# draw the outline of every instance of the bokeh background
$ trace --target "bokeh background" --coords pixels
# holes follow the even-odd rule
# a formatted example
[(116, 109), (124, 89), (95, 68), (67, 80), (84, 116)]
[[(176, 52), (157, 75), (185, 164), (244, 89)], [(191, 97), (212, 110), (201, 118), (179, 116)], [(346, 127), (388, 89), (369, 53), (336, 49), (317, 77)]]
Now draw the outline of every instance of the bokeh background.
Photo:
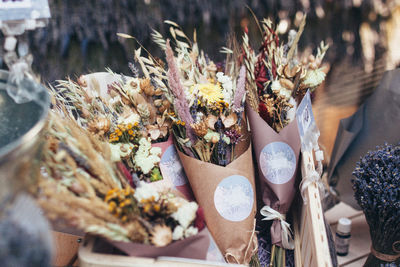
[(330, 71), (325, 84), (317, 90), (314, 100), (314, 112), (321, 131), (321, 141), (329, 157), (332, 148), (339, 119), (350, 115), (373, 91), (385, 70), (395, 68), (400, 60), (400, 51), (398, 47), (400, 39), (400, 9), (398, 0), (214, 0), (84, 0), (49, 0), (52, 17), (49, 21), (48, 27), (31, 32), (28, 36), (34, 58), (34, 68), (45, 83), (65, 78), (69, 76), (74, 79), (81, 74), (105, 70), (108, 66), (114, 71), (129, 75), (128, 62), (133, 62), (133, 51), (137, 44), (132, 40), (127, 40), (117, 37), (116, 32), (126, 33), (135, 36), (154, 56), (163, 57), (162, 53), (151, 40), (151, 30), (155, 29), (165, 35), (169, 27), (162, 22), (167, 19), (179, 23), (188, 35), (192, 37), (193, 29), (197, 29), (197, 38), (201, 46), (209, 56), (221, 62), (225, 57), (219, 53), (219, 49), (224, 46), (230, 33), (235, 33), (240, 41), (244, 27), (248, 27), (252, 45), (256, 49), (260, 42), (260, 35), (249, 8), (260, 19), (268, 16), (278, 23), (278, 30), (284, 40), (289, 29), (297, 27), (304, 13), (307, 13), (307, 24), (300, 43), (301, 49), (309, 53), (315, 50), (321, 39), (331, 45), (325, 60), (330, 65)]

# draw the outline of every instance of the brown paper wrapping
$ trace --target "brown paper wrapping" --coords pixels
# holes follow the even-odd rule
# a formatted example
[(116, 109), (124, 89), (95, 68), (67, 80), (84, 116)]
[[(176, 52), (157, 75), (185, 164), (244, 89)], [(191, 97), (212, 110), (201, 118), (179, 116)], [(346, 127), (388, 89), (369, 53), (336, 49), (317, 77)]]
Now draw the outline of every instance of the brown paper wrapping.
[[(247, 150), (235, 160), (225, 167), (206, 162), (190, 157), (179, 151), (178, 152), (196, 199), (199, 204), (204, 210), (205, 220), (208, 228), (227, 262), (234, 263), (249, 263), (251, 258), (257, 247), (257, 239), (254, 233), (254, 219), (256, 212), (255, 183), (254, 178), (254, 171), (252, 157), (251, 146), (248, 146)], [(220, 182), (226, 178), (235, 175), (245, 177), (250, 184), (253, 192), (252, 199), (253, 204), (248, 216), (242, 220), (238, 221), (232, 221), (224, 218), (217, 210), (214, 200), (214, 194)]]
[[(258, 176), (262, 197), (264, 204), (283, 214), (287, 213), (297, 190), (296, 176), (298, 176), (299, 156), (301, 147), (301, 143), (296, 120), (291, 122), (278, 133), (269, 126), (251, 107), (247, 106), (247, 112), (251, 128), (252, 142), (254, 147), (258, 168)], [(263, 166), (261, 164), (265, 162), (260, 162), (260, 155), (264, 147), (273, 142), (280, 142), (285, 143), (290, 146), (294, 153), (296, 161), (296, 165), (293, 176), (287, 182), (280, 184), (273, 183), (265, 177), (262, 170)], [(282, 231), (280, 222), (276, 220), (272, 223), (271, 232), (271, 239), (273, 244), (281, 245), (281, 231)]]
[(165, 256), (186, 258), (204, 260), (206, 259), (208, 249), (210, 245), (210, 240), (207, 228), (205, 228), (196, 235), (183, 239), (184, 240), (175, 241), (168, 245), (163, 247), (157, 247), (150, 245), (141, 244), (137, 243), (119, 242), (115, 241), (107, 241), (112, 245), (120, 250), (130, 256), (141, 257), (145, 257), (156, 258), (161, 256)]

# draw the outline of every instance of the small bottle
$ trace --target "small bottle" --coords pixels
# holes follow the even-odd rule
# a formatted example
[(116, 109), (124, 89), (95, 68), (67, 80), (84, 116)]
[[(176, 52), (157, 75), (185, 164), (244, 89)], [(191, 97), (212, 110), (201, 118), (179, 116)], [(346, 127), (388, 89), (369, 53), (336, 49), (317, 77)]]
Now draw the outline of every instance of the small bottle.
[(351, 235), (351, 220), (347, 218), (340, 218), (338, 222), (335, 241), (337, 255), (341, 256), (345, 256), (348, 254), (349, 248), (349, 243)]

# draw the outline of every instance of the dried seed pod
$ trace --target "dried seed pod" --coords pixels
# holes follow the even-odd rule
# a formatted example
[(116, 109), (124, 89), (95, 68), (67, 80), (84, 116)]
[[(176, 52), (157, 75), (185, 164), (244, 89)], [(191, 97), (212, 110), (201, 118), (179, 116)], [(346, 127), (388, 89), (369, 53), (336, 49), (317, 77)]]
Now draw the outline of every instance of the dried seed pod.
[(156, 96), (160, 96), (164, 93), (163, 92), (160, 88), (158, 88), (154, 91), (154, 95)]
[(101, 132), (106, 133), (109, 131), (110, 127), (110, 123), (109, 119), (104, 117), (99, 117), (101, 118), (96, 118), (92, 121), (88, 123), (88, 129), (90, 132), (97, 133)]
[(293, 82), (292, 82), (288, 79), (283, 78), (279, 80), (281, 85), (282, 86), (290, 90), (293, 90), (294, 89), (294, 85)]
[(313, 70), (316, 70), (318, 67), (316, 63), (317, 62), (313, 62), (309, 64), (309, 68)]
[(152, 105), (151, 105), (148, 103), (147, 105), (150, 112), (149, 121), (150, 124), (154, 124), (156, 122), (157, 114), (157, 108)]
[(220, 116), (223, 124), (224, 124), (225, 128), (229, 128), (236, 124), (238, 119), (236, 113), (233, 113), (229, 114), (229, 115), (225, 117), (223, 114)]
[(213, 115), (209, 115), (206, 119), (206, 121), (207, 127), (213, 130), (215, 130), (215, 126), (214, 126), (218, 119), (217, 117)]
[(318, 58), (315, 60), (315, 64), (317, 65), (317, 69), (321, 64), (321, 60), (322, 59)]
[(170, 228), (168, 226), (164, 225), (157, 225), (152, 229), (150, 241), (153, 245), (157, 247), (162, 247), (167, 245), (171, 243), (172, 241), (172, 232)]
[(135, 80), (136, 79), (131, 79), (131, 80), (129, 84), (131, 87), (136, 88), (137, 88), (138, 84)]
[(160, 107), (163, 103), (162, 99), (156, 99), (155, 101), (154, 99), (154, 104), (156, 107)]
[(171, 104), (168, 100), (164, 99), (162, 102), (162, 104), (158, 109), (161, 114), (162, 114), (166, 111), (164, 110), (168, 110), (169, 109)]
[(211, 137), (211, 141), (214, 145), (215, 144), (219, 141), (219, 137), (215, 136), (213, 136)]
[(193, 129), (196, 135), (200, 137), (204, 137), (207, 134), (208, 128), (205, 122), (198, 122), (200, 123), (191, 124), (191, 126)]
[(166, 118), (158, 115), (156, 118), (156, 123), (160, 126), (164, 124), (165, 119)]
[(134, 92), (130, 94), (130, 98), (132, 102), (133, 105), (136, 106), (142, 105), (146, 105), (147, 103), (146, 99), (140, 94), (138, 92)]
[(81, 111), (81, 113), (82, 117), (87, 118), (89, 118), (90, 114), (90, 113), (86, 108), (82, 108)]
[(160, 137), (161, 133), (160, 129), (153, 129), (148, 132), (150, 137), (152, 140), (156, 140)]
[(292, 68), (291, 69), (288, 63), (284, 68), (283, 73), (284, 71), (284, 76), (288, 78), (292, 78), (300, 71), (300, 67), (299, 66), (295, 66)]
[(307, 69), (303, 66), (301, 67), (301, 71), (300, 78), (301, 80), (304, 79), (307, 74)]
[(277, 67), (277, 73), (279, 77), (280, 75), (280, 77), (284, 75), (284, 65), (279, 65), (278, 69)]
[(83, 75), (81, 75), (78, 79), (77, 81), (79, 85), (83, 87), (87, 87), (87, 81), (85, 76)]
[(108, 93), (111, 99), (112, 98), (119, 96), (119, 93), (113, 88), (115, 87), (110, 86), (112, 87), (107, 87), (109, 88)]
[(77, 194), (82, 194), (86, 192), (85, 188), (83, 187), (81, 183), (77, 182), (73, 182), (71, 185), (68, 189), (73, 192)]
[(164, 106), (160, 106), (158, 109), (159, 113), (161, 113), (161, 114), (165, 112), (166, 108)]
[(152, 84), (151, 83), (150, 79), (142, 79), (140, 82), (140, 87), (143, 92), (147, 95), (149, 96), (153, 96), (155, 94), (155, 90)]
[(169, 131), (169, 130), (168, 126), (162, 126), (161, 128), (160, 126), (161, 137), (166, 137), (168, 135)]

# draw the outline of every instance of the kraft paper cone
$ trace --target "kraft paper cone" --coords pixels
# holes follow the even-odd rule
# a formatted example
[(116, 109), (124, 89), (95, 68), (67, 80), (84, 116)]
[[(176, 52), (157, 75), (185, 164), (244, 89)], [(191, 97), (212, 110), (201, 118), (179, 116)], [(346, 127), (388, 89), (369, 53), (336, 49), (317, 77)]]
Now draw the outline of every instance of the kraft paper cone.
[(181, 193), (187, 199), (191, 201), (194, 199), (193, 193), (191, 189), (187, 178), (173, 142), (172, 134), (170, 134), (168, 140), (164, 142), (156, 143), (152, 144), (152, 147), (160, 147), (162, 150), (160, 165), (159, 165), (163, 180), (157, 181), (152, 183), (158, 191), (166, 191), (171, 189), (175, 189)]
[[(264, 204), (283, 214), (287, 214), (297, 190), (296, 178), (298, 173), (298, 165), (301, 143), (296, 120), (292, 121), (278, 133), (269, 126), (251, 107), (247, 106), (247, 112), (250, 123), (252, 140), (254, 147), (258, 168), (258, 176), (262, 197)], [(281, 245), (282, 238), (281, 233), (282, 231), (280, 222), (276, 220), (272, 223), (271, 232), (271, 239), (273, 244)]]
[(207, 228), (205, 228), (196, 235), (183, 239), (184, 240), (175, 241), (168, 245), (163, 247), (157, 247), (150, 245), (141, 244), (137, 243), (119, 242), (115, 241), (106, 241), (123, 252), (130, 256), (156, 258), (162, 256), (177, 257), (195, 259), (204, 260), (206, 259), (208, 250), (210, 245), (210, 241), (209, 234)]
[(231, 263), (249, 263), (251, 258), (257, 247), (257, 240), (254, 230), (254, 219), (256, 212), (256, 200), (255, 195), (254, 172), (252, 157), (251, 146), (249, 146), (245, 152), (235, 160), (225, 167), (201, 161), (190, 157), (178, 151), (178, 153), (198, 203), (204, 210), (205, 220), (208, 228), (222, 253), (227, 261)]

